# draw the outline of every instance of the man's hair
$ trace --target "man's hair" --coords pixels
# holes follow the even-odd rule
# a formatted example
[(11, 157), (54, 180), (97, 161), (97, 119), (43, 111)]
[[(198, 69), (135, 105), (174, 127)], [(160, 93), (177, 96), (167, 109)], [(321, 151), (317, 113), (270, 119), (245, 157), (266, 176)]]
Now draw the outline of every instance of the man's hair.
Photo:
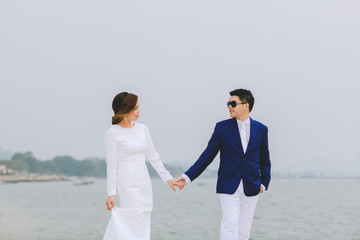
[(232, 96), (238, 96), (241, 101), (241, 102), (250, 104), (249, 105), (249, 111), (250, 113), (252, 109), (254, 104), (254, 98), (250, 90), (242, 89), (236, 89), (230, 92), (231, 97)]

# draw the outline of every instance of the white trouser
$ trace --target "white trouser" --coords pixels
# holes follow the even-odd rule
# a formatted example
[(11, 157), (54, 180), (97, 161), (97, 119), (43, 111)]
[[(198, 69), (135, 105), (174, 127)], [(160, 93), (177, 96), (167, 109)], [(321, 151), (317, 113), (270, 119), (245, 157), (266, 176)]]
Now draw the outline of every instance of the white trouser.
[(222, 210), (222, 217), (220, 239), (223, 240), (248, 240), (250, 235), (251, 226), (256, 206), (259, 198), (259, 194), (255, 196), (248, 197), (244, 194), (242, 181), (241, 181), (238, 188), (234, 194), (219, 194), (220, 202)]

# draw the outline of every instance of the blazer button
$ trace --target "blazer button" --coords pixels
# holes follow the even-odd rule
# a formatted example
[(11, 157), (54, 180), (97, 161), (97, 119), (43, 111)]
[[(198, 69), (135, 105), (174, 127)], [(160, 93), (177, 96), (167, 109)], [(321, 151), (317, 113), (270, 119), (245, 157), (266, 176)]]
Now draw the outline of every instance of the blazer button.
[(246, 160), (245, 156), (243, 159)]

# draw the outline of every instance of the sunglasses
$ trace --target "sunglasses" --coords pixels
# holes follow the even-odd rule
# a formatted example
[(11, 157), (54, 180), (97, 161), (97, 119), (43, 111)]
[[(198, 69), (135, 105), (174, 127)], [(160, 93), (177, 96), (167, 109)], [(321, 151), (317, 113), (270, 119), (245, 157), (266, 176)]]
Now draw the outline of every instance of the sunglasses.
[(227, 104), (228, 108), (230, 106), (234, 108), (238, 105), (236, 104), (245, 104), (247, 103), (243, 103), (234, 101), (228, 101)]

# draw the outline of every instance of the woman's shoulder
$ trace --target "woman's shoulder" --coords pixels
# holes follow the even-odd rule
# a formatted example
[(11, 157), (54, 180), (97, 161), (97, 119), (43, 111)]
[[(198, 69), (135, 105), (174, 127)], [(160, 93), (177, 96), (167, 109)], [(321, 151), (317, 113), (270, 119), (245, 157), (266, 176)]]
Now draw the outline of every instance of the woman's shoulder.
[(141, 130), (139, 131), (147, 130), (148, 128), (146, 124), (140, 123), (135, 123), (134, 127), (130, 128), (123, 128), (115, 124), (110, 127), (105, 131), (104, 135), (121, 134), (125, 132), (131, 132)]
[(110, 135), (115, 133), (117, 128), (116, 125), (113, 125), (107, 129), (104, 134), (105, 135)]
[(147, 129), (148, 128), (146, 124), (142, 123), (135, 123), (135, 126), (140, 129)]

